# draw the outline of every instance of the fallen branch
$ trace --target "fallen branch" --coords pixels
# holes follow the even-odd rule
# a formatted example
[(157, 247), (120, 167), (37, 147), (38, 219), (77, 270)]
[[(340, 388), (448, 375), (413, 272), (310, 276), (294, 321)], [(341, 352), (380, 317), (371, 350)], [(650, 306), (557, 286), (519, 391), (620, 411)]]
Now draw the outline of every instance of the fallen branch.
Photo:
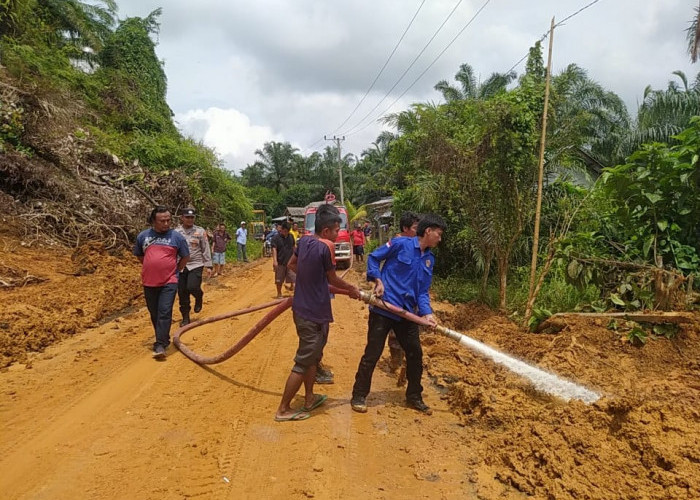
[(538, 326), (535, 331), (537, 332), (548, 331), (558, 332), (567, 326), (567, 322), (574, 319), (621, 319), (635, 322), (661, 324), (670, 323), (676, 324), (689, 323), (693, 321), (691, 317), (686, 313), (676, 312), (617, 312), (613, 313), (558, 313), (553, 315)]

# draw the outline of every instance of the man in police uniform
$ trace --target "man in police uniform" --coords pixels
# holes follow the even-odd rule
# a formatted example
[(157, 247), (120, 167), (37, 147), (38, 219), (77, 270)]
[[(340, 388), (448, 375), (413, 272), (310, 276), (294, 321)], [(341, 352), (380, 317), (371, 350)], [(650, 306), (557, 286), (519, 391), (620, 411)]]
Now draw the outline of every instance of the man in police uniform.
[(213, 266), (208, 238), (204, 228), (194, 225), (196, 213), (194, 208), (184, 208), (181, 217), (181, 223), (175, 230), (185, 237), (190, 251), (190, 259), (180, 275), (178, 282), (178, 289), (179, 305), (182, 316), (181, 327), (190, 323), (190, 295), (195, 298), (194, 312), (199, 314), (203, 305), (203, 291), (201, 287), (203, 272), (206, 268), (207, 277), (211, 276), (212, 266)]
[[(367, 280), (375, 282), (375, 294), (388, 303), (421, 316), (433, 325), (437, 324), (433, 316), (429, 294), (435, 259), (430, 249), (436, 247), (440, 242), (447, 225), (438, 215), (428, 214), (423, 217), (417, 226), (417, 236), (412, 238), (405, 237), (393, 239), (370, 254), (367, 262)], [(422, 398), (422, 350), (420, 342), (418, 325), (380, 308), (370, 307), (366, 348), (359, 364), (352, 393), (351, 406), (353, 410), (362, 413), (367, 411), (366, 398), (370, 391), (372, 374), (384, 348), (388, 332), (393, 329), (406, 357), (406, 374), (407, 378), (406, 401), (408, 406), (428, 415), (432, 413)], [(382, 260), (384, 264), (380, 271)]]

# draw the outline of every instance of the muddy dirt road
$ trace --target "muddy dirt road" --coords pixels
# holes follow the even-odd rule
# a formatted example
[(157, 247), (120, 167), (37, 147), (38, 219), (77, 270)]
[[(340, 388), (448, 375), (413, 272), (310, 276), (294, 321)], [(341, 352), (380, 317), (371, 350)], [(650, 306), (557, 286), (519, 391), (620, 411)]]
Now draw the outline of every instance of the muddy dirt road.
[[(5, 498), (319, 498), (470, 497), (474, 490), (465, 464), (471, 452), (467, 446), (460, 446), (458, 436), (465, 430), (435, 389), (429, 387), (426, 398), (437, 410), (430, 418), (403, 407), (402, 391), (390, 376), (378, 369), (369, 414), (359, 415), (350, 411), (349, 397), (353, 375), (362, 350), (367, 313), (362, 304), (341, 296), (334, 301), (335, 319), (326, 358), (336, 375), (336, 384), (318, 388), (330, 398), (308, 421), (277, 423), (273, 418), (297, 343), (290, 311), (284, 314), (234, 358), (217, 366), (199, 367), (171, 347), (166, 362), (157, 362), (150, 358), (152, 335), (145, 310), (140, 310), (71, 338), (34, 359), (31, 369), (17, 368), (2, 373), (2, 433), (0, 437), (0, 490)], [(203, 315), (214, 315), (269, 301), (275, 294), (269, 262), (261, 262), (207, 286)], [(264, 311), (190, 331), (183, 340), (199, 352), (220, 353), (264, 315)]]
[[(71, 324), (69, 336), (38, 354), (23, 357), (0, 372), (0, 497), (14, 499), (136, 498), (140, 499), (237, 498), (387, 498), (700, 498), (700, 337), (697, 323), (684, 328), (673, 341), (658, 338), (640, 349), (631, 346), (604, 325), (581, 322), (556, 335), (530, 335), (480, 305), (438, 305), (443, 322), (541, 366), (600, 390), (606, 396), (596, 405), (568, 404), (534, 392), (522, 380), (439, 337), (424, 335), (426, 401), (435, 411), (428, 417), (404, 407), (402, 390), (382, 359), (375, 375), (367, 414), (352, 413), (349, 404), (351, 386), (364, 343), (367, 314), (365, 306), (344, 296), (334, 299), (334, 318), (325, 360), (335, 373), (336, 384), (317, 387), (329, 400), (306, 421), (277, 423), (273, 418), (297, 343), (289, 310), (232, 359), (209, 368), (196, 365), (170, 346), (166, 362), (151, 359), (152, 330), (141, 301), (126, 284), (137, 280), (138, 268), (120, 257), (101, 256), (93, 273), (82, 277), (56, 273), (55, 268), (68, 269), (77, 260), (43, 251), (26, 257), (25, 268), (38, 261), (47, 282), (4, 293), (6, 307), (0, 325), (9, 332), (20, 319), (27, 327), (4, 337), (4, 356), (10, 356), (9, 342), (30, 344), (62, 325), (61, 314), (86, 319)], [(268, 302), (275, 294), (270, 262), (260, 260), (207, 284), (202, 318)], [(215, 354), (227, 349), (266, 312), (262, 311), (189, 331), (183, 341), (197, 352)], [(134, 310), (109, 320), (111, 303), (133, 301)], [(361, 275), (352, 271), (348, 277), (361, 283)]]

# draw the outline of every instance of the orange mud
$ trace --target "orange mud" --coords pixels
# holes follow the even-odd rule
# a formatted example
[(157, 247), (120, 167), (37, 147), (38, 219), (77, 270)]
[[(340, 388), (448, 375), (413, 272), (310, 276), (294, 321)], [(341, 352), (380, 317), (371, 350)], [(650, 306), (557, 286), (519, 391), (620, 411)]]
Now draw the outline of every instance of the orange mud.
[[(135, 258), (124, 252), (112, 256), (98, 244), (86, 244), (69, 254), (65, 249), (25, 247), (16, 239), (0, 236), (0, 248), (4, 248), (0, 261), (0, 281), (4, 277), (15, 278), (11, 282), (19, 285), (0, 289), (3, 305), (0, 309), (0, 368), (16, 361), (28, 363), (28, 353), (41, 350), (67, 337), (97, 325), (111, 315), (128, 307), (141, 294), (139, 269), (134, 264)], [(28, 277), (27, 284), (22, 286), (22, 277)]]
[[(53, 248), (27, 248), (9, 237), (1, 240), (0, 279), (43, 278), (20, 287), (1, 288), (0, 347), (2, 354), (0, 377), (0, 497), (12, 499), (136, 498), (140, 499), (337, 498), (407, 498), (700, 499), (699, 324), (685, 326), (674, 340), (656, 339), (639, 348), (630, 345), (603, 324), (579, 319), (557, 335), (531, 335), (480, 305), (436, 304), (444, 324), (605, 394), (597, 404), (566, 403), (535, 392), (520, 378), (439, 336), (424, 334), (424, 399), (436, 410), (430, 417), (404, 407), (402, 391), (383, 357), (375, 373), (366, 415), (350, 411), (349, 396), (366, 334), (367, 307), (344, 296), (334, 299), (334, 319), (324, 360), (335, 373), (336, 384), (315, 387), (329, 399), (306, 421), (277, 423), (273, 419), (298, 341), (288, 310), (235, 357), (218, 365), (199, 367), (171, 347), (166, 362), (155, 362), (150, 355), (153, 334), (138, 286), (138, 263), (128, 255), (110, 255), (91, 245), (76, 254)], [(221, 314), (269, 301), (275, 293), (270, 259), (260, 260), (205, 283), (204, 311), (193, 319)], [(182, 341), (198, 352), (215, 355), (230, 346), (266, 313), (260, 312), (208, 325), (186, 333)], [(362, 274), (352, 271), (347, 278), (363, 283)]]
[(465, 304), (446, 316), (445, 322), (479, 340), (602, 393), (604, 398), (589, 406), (579, 402), (567, 403), (533, 392), (530, 387), (503, 367), (496, 366), (442, 338), (426, 340), (429, 370), (437, 384), (446, 388), (452, 408), (461, 413), (463, 423), (469, 431), (464, 437), (475, 449), (477, 458), (473, 466), (484, 466), (500, 481), (537, 498), (669, 498), (700, 498), (700, 329), (697, 322), (681, 330), (675, 339), (657, 338), (640, 347), (630, 345), (621, 334), (607, 329), (605, 321), (576, 320), (558, 335), (530, 334), (479, 304)]

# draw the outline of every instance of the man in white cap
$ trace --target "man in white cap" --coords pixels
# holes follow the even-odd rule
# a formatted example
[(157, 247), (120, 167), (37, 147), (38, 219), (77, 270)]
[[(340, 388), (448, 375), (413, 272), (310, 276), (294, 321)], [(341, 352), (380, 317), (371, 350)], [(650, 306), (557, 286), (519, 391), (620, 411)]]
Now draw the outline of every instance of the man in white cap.
[(205, 229), (194, 224), (196, 213), (194, 208), (185, 208), (180, 216), (181, 224), (174, 230), (185, 236), (190, 252), (190, 259), (179, 276), (178, 287), (179, 306), (182, 316), (181, 327), (190, 323), (190, 294), (195, 298), (194, 313), (200, 313), (203, 304), (202, 275), (206, 267), (207, 276), (211, 276), (212, 262), (210, 247)]
[(237, 250), (237, 260), (239, 261), (248, 262), (246, 251), (247, 235), (246, 222), (242, 221), (239, 227), (236, 232)]

